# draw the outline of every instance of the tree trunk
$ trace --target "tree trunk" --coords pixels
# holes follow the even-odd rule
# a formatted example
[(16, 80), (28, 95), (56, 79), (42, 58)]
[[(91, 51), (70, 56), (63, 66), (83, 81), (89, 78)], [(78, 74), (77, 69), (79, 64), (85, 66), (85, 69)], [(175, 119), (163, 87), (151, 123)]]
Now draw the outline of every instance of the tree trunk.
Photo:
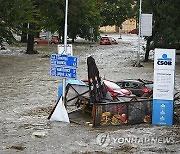
[(39, 38), (40, 36), (40, 32), (36, 32), (34, 36), (35, 38)]
[(21, 38), (21, 43), (27, 43), (27, 33), (26, 36), (24, 32), (23, 31)]
[(148, 37), (147, 39), (146, 50), (145, 57), (144, 61), (147, 62), (149, 59), (149, 53), (151, 49), (150, 48), (150, 44), (152, 40), (152, 37)]
[(145, 57), (144, 61), (147, 62), (149, 59), (149, 51), (151, 51), (146, 49)]
[(75, 41), (75, 38), (72, 38), (72, 43), (76, 42)]
[[(27, 52), (25, 53), (30, 54), (34, 54), (38, 53), (34, 51), (34, 35), (35, 34), (31, 33), (29, 35), (28, 33), (27, 47)], [(34, 25), (30, 24), (29, 27), (30, 30), (34, 30)]]
[[(21, 41), (23, 43), (27, 43), (27, 33), (23, 31), (22, 30)], [(23, 28), (26, 29), (28, 28), (28, 24), (23, 24)]]

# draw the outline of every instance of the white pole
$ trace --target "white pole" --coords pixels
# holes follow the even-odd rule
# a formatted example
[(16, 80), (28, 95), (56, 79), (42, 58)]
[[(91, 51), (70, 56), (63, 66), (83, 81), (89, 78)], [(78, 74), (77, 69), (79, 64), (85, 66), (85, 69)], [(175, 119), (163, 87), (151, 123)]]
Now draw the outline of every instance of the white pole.
[[(64, 27), (65, 25), (64, 30), (64, 54), (67, 54), (67, 22), (68, 8), (68, 0), (66, 0), (65, 15), (65, 23)], [(62, 100), (64, 104), (66, 103), (65, 100), (65, 94), (66, 84), (66, 80), (67, 79), (63, 78), (63, 87), (62, 96)]]
[(138, 28), (139, 26), (138, 40), (138, 45), (137, 58), (137, 62), (136, 66), (139, 67), (140, 65), (140, 44), (141, 30), (141, 13), (142, 9), (141, 11), (142, 0), (140, 0), (140, 4), (139, 13), (139, 23)]
[(64, 51), (66, 55), (67, 53), (67, 22), (68, 8), (68, 0), (66, 0), (65, 14), (65, 21), (64, 34)]
[(119, 25), (119, 35), (120, 35), (119, 39), (123, 39), (121, 37), (121, 27)]

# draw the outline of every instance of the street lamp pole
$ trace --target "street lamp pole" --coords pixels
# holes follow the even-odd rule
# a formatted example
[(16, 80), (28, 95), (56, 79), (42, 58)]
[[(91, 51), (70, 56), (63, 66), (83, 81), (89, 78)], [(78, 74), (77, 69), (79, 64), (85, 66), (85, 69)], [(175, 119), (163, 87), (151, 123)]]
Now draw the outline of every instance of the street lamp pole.
[(140, 67), (140, 44), (141, 30), (141, 19), (142, 5), (142, 0), (140, 0), (140, 4), (139, 13), (139, 23), (138, 28), (139, 26), (138, 39), (138, 46), (137, 57), (137, 61), (136, 66), (139, 67)]

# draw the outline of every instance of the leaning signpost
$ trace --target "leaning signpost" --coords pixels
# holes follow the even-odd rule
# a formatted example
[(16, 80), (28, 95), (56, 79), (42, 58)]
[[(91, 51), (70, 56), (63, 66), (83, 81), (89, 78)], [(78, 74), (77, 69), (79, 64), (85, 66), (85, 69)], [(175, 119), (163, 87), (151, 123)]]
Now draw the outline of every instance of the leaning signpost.
[[(50, 60), (50, 75), (53, 76), (62, 78), (64, 80), (68, 78), (69, 79), (75, 79), (76, 77), (76, 70), (78, 66), (78, 58), (74, 56), (72, 56), (61, 54), (52, 54)], [(69, 124), (69, 119), (68, 114), (65, 107), (65, 98), (63, 102), (63, 96), (61, 96), (58, 100), (56, 104), (56, 105), (48, 118), (51, 121), (59, 121), (68, 122)], [(65, 94), (65, 87), (63, 90)]]
[(53, 76), (62, 78), (62, 84), (63, 86), (62, 91), (62, 95), (58, 101), (55, 108), (54, 107), (54, 112), (50, 115), (48, 119), (53, 120), (68, 122), (69, 122), (69, 118), (68, 117), (67, 112), (64, 106), (65, 102), (65, 95), (66, 83), (66, 79), (76, 79), (76, 72), (78, 65), (78, 58), (73, 56), (72, 49), (72, 45), (68, 45), (67, 42), (67, 24), (68, 6), (68, 0), (66, 0), (65, 11), (65, 16), (64, 35), (64, 45), (58, 45), (58, 54), (52, 54), (50, 60), (50, 75)]

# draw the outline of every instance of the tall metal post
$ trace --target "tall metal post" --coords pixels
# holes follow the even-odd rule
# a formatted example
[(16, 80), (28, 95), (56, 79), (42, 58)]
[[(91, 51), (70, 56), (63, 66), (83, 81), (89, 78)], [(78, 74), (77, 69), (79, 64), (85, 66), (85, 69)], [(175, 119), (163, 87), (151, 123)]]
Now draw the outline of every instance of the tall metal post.
[(65, 23), (64, 27), (65, 25), (64, 30), (64, 51), (66, 55), (67, 53), (67, 22), (68, 8), (68, 0), (66, 0), (65, 13)]
[[(67, 22), (68, 8), (68, 0), (66, 0), (65, 13), (65, 18), (64, 33), (64, 54), (67, 54)], [(62, 99), (63, 103), (66, 104), (65, 99), (65, 94), (66, 84), (66, 80), (67, 79), (63, 78), (63, 84)]]
[(117, 39), (122, 39), (121, 34), (121, 27), (119, 25), (119, 33), (120, 37)]
[(139, 23), (138, 28), (139, 26), (138, 39), (138, 46), (137, 57), (137, 61), (136, 66), (139, 67), (140, 65), (140, 44), (141, 30), (141, 17), (142, 7), (141, 9), (142, 5), (142, 0), (140, 0), (140, 4), (139, 13)]

